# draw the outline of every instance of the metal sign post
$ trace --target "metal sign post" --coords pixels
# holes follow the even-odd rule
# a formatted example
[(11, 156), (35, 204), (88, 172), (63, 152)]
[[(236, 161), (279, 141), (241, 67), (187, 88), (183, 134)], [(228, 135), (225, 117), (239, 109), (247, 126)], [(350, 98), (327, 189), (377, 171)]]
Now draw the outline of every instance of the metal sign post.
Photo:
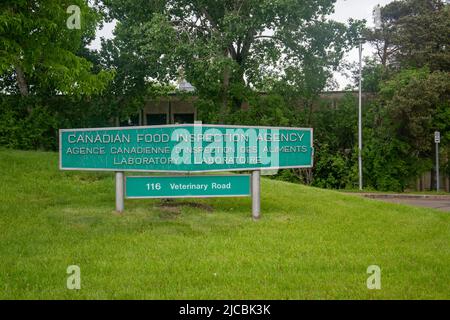
[(258, 170), (254, 171), (252, 171), (252, 175), (251, 177), (252, 181), (251, 185), (252, 197), (252, 216), (254, 220), (258, 220), (260, 217), (260, 189), (261, 191), (260, 184), (260, 180), (261, 172)]
[(122, 172), (116, 172), (115, 175), (116, 195), (116, 211), (120, 213), (124, 212), (124, 173)]
[(440, 132), (436, 130), (435, 135), (436, 154), (436, 191), (439, 192), (440, 188), (440, 181), (439, 164), (439, 150), (440, 136)]

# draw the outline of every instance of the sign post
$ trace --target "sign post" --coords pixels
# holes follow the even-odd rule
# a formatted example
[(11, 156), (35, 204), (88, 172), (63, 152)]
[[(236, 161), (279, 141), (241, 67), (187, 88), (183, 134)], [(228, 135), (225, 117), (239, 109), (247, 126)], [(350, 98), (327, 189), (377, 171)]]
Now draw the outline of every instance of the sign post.
[(122, 172), (116, 172), (115, 175), (116, 196), (116, 211), (121, 214), (124, 210), (124, 173)]
[(440, 132), (436, 130), (435, 135), (436, 154), (436, 191), (439, 192), (440, 188), (440, 181), (439, 164), (439, 150), (440, 136)]
[(260, 189), (261, 191), (260, 184), (260, 178), (261, 172), (258, 170), (254, 170), (256, 171), (252, 171), (252, 185), (251, 183), (252, 191), (252, 216), (254, 220), (258, 220), (260, 217)]

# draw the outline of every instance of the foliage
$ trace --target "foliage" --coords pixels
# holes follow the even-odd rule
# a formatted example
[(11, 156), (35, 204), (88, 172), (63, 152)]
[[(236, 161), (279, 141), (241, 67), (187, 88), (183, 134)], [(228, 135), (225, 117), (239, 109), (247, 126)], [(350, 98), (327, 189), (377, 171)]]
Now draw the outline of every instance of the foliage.
[[(95, 74), (91, 73), (92, 63), (79, 55), (80, 50), (93, 39), (100, 16), (94, 8), (88, 6), (88, 2), (84, 0), (55, 0), (33, 1), (17, 0), (17, 1), (0, 2), (0, 78), (2, 78), (3, 90), (12, 93), (19, 93), (24, 96), (30, 94), (74, 94), (78, 95), (99, 93), (114, 74), (103, 70)], [(80, 7), (81, 21), (81, 29), (69, 29), (65, 24), (70, 15), (66, 11), (71, 4)]]
[[(91, 98), (74, 98), (58, 96), (50, 99), (34, 96), (27, 96), (25, 97), (16, 95), (14, 96), (0, 96), (0, 145), (11, 148), (53, 150), (57, 150), (58, 146), (58, 129), (65, 128), (100, 127), (114, 125), (109, 120), (113, 118), (107, 100), (105, 102), (101, 97)], [(28, 111), (31, 105), (31, 112)]]
[(274, 94), (272, 95), (262, 95), (258, 97), (254, 97), (250, 103), (248, 108), (234, 112), (235, 113), (228, 115), (227, 122), (233, 124), (257, 125), (264, 126), (292, 126), (297, 123), (298, 115), (295, 110), (287, 104), (285, 99), (279, 95)]
[(335, 0), (284, 1), (262, 0), (240, 1), (225, 1), (209, 0), (189, 1), (183, 0), (153, 1), (108, 0), (104, 2), (109, 10), (111, 17), (118, 20), (115, 39), (108, 50), (120, 52), (119, 60), (126, 59), (131, 67), (125, 67), (136, 85), (153, 79), (163, 83), (177, 80), (182, 76), (195, 86), (199, 97), (220, 105), (218, 118), (224, 122), (227, 113), (239, 110), (243, 102), (253, 95), (254, 90), (270, 90), (278, 86), (287, 86), (294, 91), (314, 95), (323, 89), (332, 69), (337, 66), (345, 50), (352, 46), (360, 27), (359, 23), (351, 21), (349, 26), (322, 18), (332, 12)]
[(380, 63), (384, 66), (390, 65), (392, 67), (399, 69), (405, 67), (411, 67), (420, 68), (428, 65), (432, 71), (437, 70), (450, 70), (450, 12), (449, 7), (439, 0), (409, 0), (405, 1), (393, 1), (381, 8), (381, 18), (382, 22), (381, 27), (374, 30), (367, 30), (366, 37), (371, 43), (375, 45)]
[[(415, 152), (418, 157), (431, 151), (433, 143), (433, 133), (437, 129), (436, 116), (441, 116), (437, 114), (445, 111), (449, 107), (450, 91), (450, 73), (446, 72), (436, 72), (430, 73), (427, 68), (417, 70), (413, 69), (405, 70), (399, 73), (392, 79), (384, 83), (380, 91), (380, 96), (387, 109), (391, 126), (394, 131), (395, 135), (408, 144)], [(448, 129), (448, 124), (441, 124), (442, 129)]]
[[(369, 94), (376, 94), (380, 90), (380, 86), (382, 82), (390, 78), (392, 74), (391, 70), (378, 62), (375, 58), (369, 57), (365, 57), (362, 69), (362, 92)], [(358, 88), (359, 84), (359, 67), (353, 67), (352, 69), (354, 84), (354, 88)]]
[[(17, 106), (12, 108), (2, 102), (0, 110), (2, 110), (0, 117), (0, 144), (10, 148), (55, 150), (57, 147), (56, 133), (58, 129), (58, 125), (54, 116), (44, 107), (40, 105), (36, 105), (29, 114), (26, 111), (26, 105)], [(21, 102), (25, 102), (22, 98)]]
[(354, 188), (356, 177), (353, 171), (354, 162), (348, 155), (344, 154), (331, 152), (327, 144), (321, 144), (319, 148), (317, 148), (316, 156), (317, 160), (314, 170), (314, 180), (313, 185), (322, 188), (337, 189)]
[(348, 94), (335, 106), (322, 102), (314, 112), (311, 125), (314, 129), (315, 149), (315, 166), (313, 171), (314, 175), (313, 185), (328, 188), (352, 188), (355, 184), (357, 178), (355, 175), (355, 151), (357, 144), (357, 123), (356, 100), (353, 95)]

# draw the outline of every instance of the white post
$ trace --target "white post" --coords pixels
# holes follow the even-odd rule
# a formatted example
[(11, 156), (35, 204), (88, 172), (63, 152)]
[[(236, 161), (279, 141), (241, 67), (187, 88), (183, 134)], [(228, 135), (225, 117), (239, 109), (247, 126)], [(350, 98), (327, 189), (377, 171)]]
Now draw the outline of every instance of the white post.
[(262, 173), (258, 170), (254, 170), (256, 171), (252, 171), (251, 178), (252, 204), (252, 216), (254, 220), (258, 220), (260, 217), (260, 173)]
[(116, 211), (120, 213), (124, 212), (124, 173), (122, 172), (116, 172), (115, 175), (116, 195)]
[(359, 189), (363, 191), (363, 182), (362, 159), (362, 39), (360, 39), (359, 46), (359, 96), (358, 119), (358, 156), (359, 176)]

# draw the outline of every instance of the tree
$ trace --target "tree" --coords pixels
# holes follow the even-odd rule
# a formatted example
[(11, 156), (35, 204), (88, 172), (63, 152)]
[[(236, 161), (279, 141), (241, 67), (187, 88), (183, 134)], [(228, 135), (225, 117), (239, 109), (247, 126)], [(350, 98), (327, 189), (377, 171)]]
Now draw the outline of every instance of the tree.
[(139, 64), (146, 73), (140, 76), (142, 83), (152, 79), (164, 83), (176, 80), (180, 75), (180, 69), (188, 81), (195, 86), (200, 97), (206, 97), (215, 100), (220, 106), (221, 119), (223, 122), (229, 107), (234, 111), (240, 108), (242, 102), (256, 90), (269, 91), (282, 84), (299, 93), (313, 95), (323, 89), (332, 69), (337, 66), (345, 50), (352, 46), (357, 35), (360, 24), (351, 21), (349, 26), (325, 19), (333, 10), (335, 0), (310, 0), (306, 1), (292, 0), (229, 0), (225, 1), (213, 0), (156, 0), (152, 1), (136, 0), (104, 0), (112, 17), (118, 21), (115, 32), (116, 37), (114, 43), (120, 52), (133, 60), (129, 62)]
[[(80, 51), (93, 39), (97, 25), (101, 18), (95, 8), (88, 6), (88, 1), (82, 0), (47, 0), (37, 1), (17, 0), (13, 1), (0, 3), (0, 74), (3, 91), (14, 93), (18, 92), (23, 96), (34, 94), (90, 94), (100, 92), (111, 78), (113, 73), (102, 71), (92, 74), (92, 63), (80, 56)], [(67, 21), (72, 14), (77, 14), (79, 9), (81, 24), (79, 30), (77, 24), (72, 25), (76, 28), (69, 28)], [(79, 18), (74, 16), (73, 20)]]
[(450, 129), (449, 119), (450, 109), (450, 73), (438, 71), (432, 72), (427, 68), (420, 69), (405, 69), (381, 84), (379, 106), (371, 115), (373, 122), (369, 125), (370, 129), (366, 136), (365, 167), (372, 183), (376, 188), (402, 191), (411, 181), (424, 172), (432, 169), (433, 149), (433, 134), (435, 130), (439, 130), (443, 133), (442, 148), (448, 155), (448, 133)]
[(438, 0), (404, 0), (402, 1), (394, 1), (381, 8), (381, 27), (374, 30), (366, 30), (365, 34), (367, 38), (375, 47), (379, 61), (384, 67), (389, 66), (394, 67), (398, 69), (404, 67), (415, 67), (420, 68), (428, 65), (431, 70), (450, 70), (450, 13), (449, 6)]
[[(379, 99), (375, 103), (376, 114), (367, 114), (373, 121), (365, 139), (365, 168), (371, 184), (378, 189), (403, 190), (412, 179), (431, 169), (433, 152), (432, 137), (434, 130), (441, 130), (444, 137), (448, 134), (449, 95), (450, 47), (450, 7), (439, 0), (405, 0), (401, 1), (393, 1), (381, 9), (381, 28), (365, 31), (368, 40), (376, 47), (378, 60), (366, 64), (363, 73), (363, 87), (379, 94)], [(444, 162), (448, 159), (448, 144), (444, 140), (442, 144), (445, 155)]]

